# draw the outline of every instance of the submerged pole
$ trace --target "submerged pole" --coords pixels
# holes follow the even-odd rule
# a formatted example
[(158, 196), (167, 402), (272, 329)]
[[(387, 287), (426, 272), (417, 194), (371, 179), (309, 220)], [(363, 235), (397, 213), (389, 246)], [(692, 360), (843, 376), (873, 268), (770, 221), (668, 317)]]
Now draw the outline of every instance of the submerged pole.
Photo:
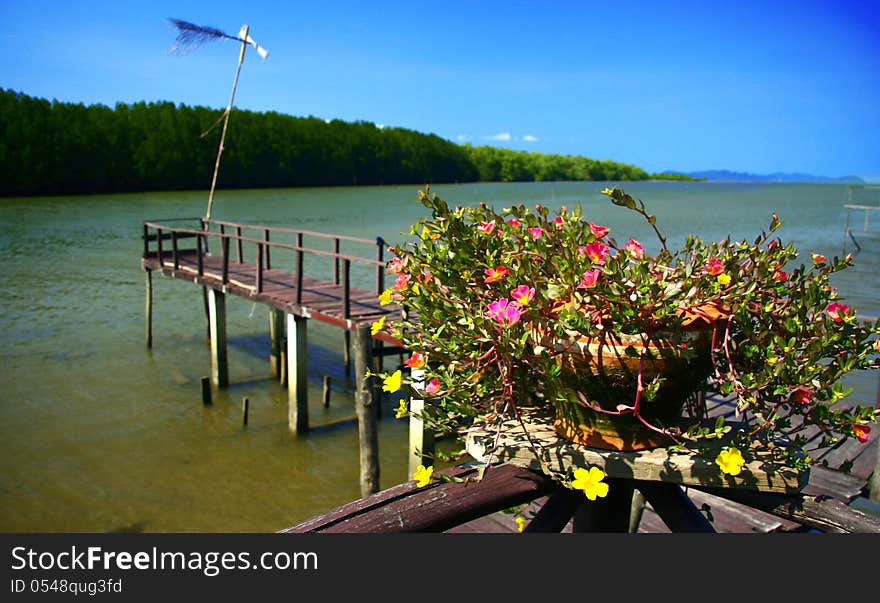
[(152, 333), (152, 317), (153, 303), (152, 280), (152, 273), (150, 270), (146, 270), (145, 285), (146, 290), (145, 311), (145, 338), (147, 348), (152, 348), (152, 342), (153, 338)]

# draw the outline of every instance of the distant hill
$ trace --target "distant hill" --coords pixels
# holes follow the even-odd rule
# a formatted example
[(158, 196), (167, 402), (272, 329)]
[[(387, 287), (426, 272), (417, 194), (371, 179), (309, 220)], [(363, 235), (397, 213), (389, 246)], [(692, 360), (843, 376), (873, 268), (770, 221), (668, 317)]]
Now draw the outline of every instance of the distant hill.
[(802, 173), (774, 173), (762, 175), (724, 170), (707, 170), (705, 171), (687, 172), (667, 171), (662, 174), (684, 175), (696, 178), (702, 178), (713, 181), (758, 182), (815, 182), (864, 183), (864, 180), (856, 176), (846, 176), (833, 178)]

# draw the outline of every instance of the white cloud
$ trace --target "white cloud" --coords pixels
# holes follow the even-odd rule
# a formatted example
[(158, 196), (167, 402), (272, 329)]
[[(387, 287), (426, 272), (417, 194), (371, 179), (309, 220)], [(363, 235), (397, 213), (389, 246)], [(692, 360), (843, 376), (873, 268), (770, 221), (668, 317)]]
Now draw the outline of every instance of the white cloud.
[(539, 140), (536, 136), (529, 134), (527, 134), (522, 137), (522, 141), (529, 142), (536, 142)]
[(471, 139), (470, 135), (464, 134), (459, 134), (454, 138), (458, 141), (461, 142), (465, 142)]
[(481, 138), (485, 140), (500, 141), (504, 142), (512, 140), (511, 133), (500, 133), (494, 135), (488, 136), (484, 136)]

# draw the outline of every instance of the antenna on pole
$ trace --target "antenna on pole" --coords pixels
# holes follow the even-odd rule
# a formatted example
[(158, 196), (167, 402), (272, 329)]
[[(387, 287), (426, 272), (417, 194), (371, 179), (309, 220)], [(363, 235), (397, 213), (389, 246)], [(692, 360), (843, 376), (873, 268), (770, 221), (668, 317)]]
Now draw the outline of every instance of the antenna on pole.
[(201, 134), (202, 138), (206, 135), (222, 120), (223, 126), (214, 168), (205, 219), (206, 224), (210, 219), (217, 177), (230, 115), (247, 46), (251, 44), (263, 60), (267, 59), (268, 51), (256, 43), (249, 35), (249, 27), (246, 23), (235, 37), (215, 28), (201, 26), (188, 22), (172, 18), (168, 20), (178, 29), (178, 35), (170, 52), (184, 53), (195, 49), (204, 43), (220, 39), (226, 39), (239, 41), (241, 46), (230, 97), (228, 105), (218, 121)]

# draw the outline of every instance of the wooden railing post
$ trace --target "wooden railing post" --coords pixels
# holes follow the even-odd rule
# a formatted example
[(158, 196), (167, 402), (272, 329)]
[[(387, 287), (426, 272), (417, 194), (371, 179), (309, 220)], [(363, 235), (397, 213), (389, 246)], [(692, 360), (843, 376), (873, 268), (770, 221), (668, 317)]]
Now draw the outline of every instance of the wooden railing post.
[(377, 247), (377, 256), (376, 258), (379, 263), (377, 266), (376, 277), (376, 291), (377, 295), (381, 294), (384, 290), (384, 275), (385, 271), (384, 260), (384, 248), (386, 243), (382, 237), (377, 237), (376, 241)]
[(263, 256), (264, 252), (263, 247), (263, 243), (257, 243), (257, 259), (255, 268), (256, 270), (255, 281), (256, 293), (262, 293), (263, 269)]
[(304, 261), (304, 252), (300, 244), (298, 246), (295, 257), (296, 261), (296, 302), (297, 306), (301, 306), (303, 297)]
[(229, 278), (228, 279), (229, 269), (229, 238), (223, 233), (221, 246), (222, 254), (222, 282), (224, 285), (228, 284)]
[(237, 226), (235, 230), (236, 231), (237, 245), (237, 260), (239, 263), (243, 263), (243, 252), (242, 229), (240, 226)]
[[(201, 226), (201, 230), (206, 233), (209, 231), (210, 227), (209, 221), (201, 217), (200, 222)], [(204, 253), (209, 254), (208, 236), (204, 237)]]
[[(343, 318), (347, 321), (350, 317), (350, 269), (351, 261), (345, 258), (343, 262), (342, 287), (342, 306)], [(347, 375), (350, 375), (351, 365), (351, 334), (347, 327), (344, 331), (343, 354), (344, 367)]]
[(172, 248), (173, 266), (175, 270), (179, 270), (179, 262), (178, 249), (177, 234), (176, 230), (171, 230), (172, 240)]
[(144, 222), (143, 229), (143, 235), (144, 245), (143, 254), (143, 258), (148, 258), (149, 254), (149, 229), (148, 225)]
[(268, 228), (264, 230), (265, 252), (265, 269), (270, 271), (271, 267), (270, 244), (270, 232)]
[(336, 285), (340, 285), (340, 265), (339, 261), (340, 245), (340, 240), (338, 237), (333, 239), (332, 251), (334, 255), (331, 259), (333, 279), (333, 283)]
[(156, 228), (157, 246), (157, 256), (160, 268), (163, 264), (162, 254), (163, 256), (162, 233), (162, 229), (159, 227)]
[(202, 241), (203, 233), (198, 233), (196, 237), (197, 246), (197, 272), (200, 277), (204, 275), (204, 263)]

